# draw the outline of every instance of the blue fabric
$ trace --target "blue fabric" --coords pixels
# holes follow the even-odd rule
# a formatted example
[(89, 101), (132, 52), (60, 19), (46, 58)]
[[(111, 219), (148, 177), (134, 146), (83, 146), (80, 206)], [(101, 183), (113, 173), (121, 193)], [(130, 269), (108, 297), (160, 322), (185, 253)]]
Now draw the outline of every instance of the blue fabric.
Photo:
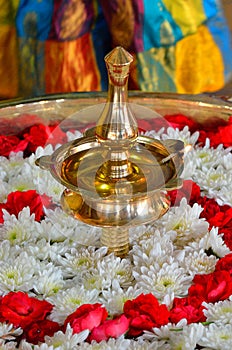
[(53, 10), (53, 0), (20, 0), (19, 4), (18, 13), (16, 17), (16, 24), (17, 32), (19, 37), (36, 38), (37, 40), (44, 41), (47, 39), (49, 34), (51, 25)]
[(182, 32), (178, 25), (176, 24), (171, 15), (167, 10), (162, 1), (144, 0), (144, 16), (147, 18), (143, 25), (144, 51), (148, 50), (153, 47), (157, 47), (174, 45), (177, 41), (183, 38)]
[(225, 19), (222, 14), (220, 10), (219, 10), (216, 16), (209, 18), (207, 22), (207, 26), (211, 33), (213, 37), (213, 38), (222, 54), (224, 63), (224, 71), (225, 81), (227, 81), (231, 78), (232, 74), (231, 70), (232, 54), (232, 47), (230, 37), (230, 32)]
[(101, 5), (98, 3), (96, 20), (92, 31), (92, 36), (94, 48), (94, 51), (97, 53), (96, 58), (98, 66), (101, 76), (101, 89), (105, 92), (108, 88), (108, 80), (107, 71), (104, 59), (105, 55), (111, 51), (110, 39), (110, 35), (108, 27), (103, 13)]

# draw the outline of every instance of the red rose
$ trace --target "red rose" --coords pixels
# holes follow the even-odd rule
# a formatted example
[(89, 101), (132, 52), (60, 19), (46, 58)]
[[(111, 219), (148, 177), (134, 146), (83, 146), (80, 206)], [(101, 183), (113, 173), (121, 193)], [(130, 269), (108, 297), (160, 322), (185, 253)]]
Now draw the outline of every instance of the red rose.
[(232, 253), (228, 254), (219, 260), (218, 261), (216, 264), (215, 269), (217, 271), (225, 270), (229, 272), (231, 275), (232, 277)]
[(188, 324), (198, 322), (204, 322), (206, 318), (203, 312), (204, 307), (201, 306), (201, 302), (202, 301), (197, 298), (193, 297), (188, 297), (184, 298), (175, 298), (173, 304), (172, 310), (170, 310), (170, 321), (174, 323), (178, 323), (181, 319), (185, 318), (186, 319)]
[(86, 329), (88, 329), (91, 331), (94, 327), (98, 327), (100, 324), (106, 320), (108, 314), (106, 309), (105, 309), (101, 304), (98, 303), (94, 304), (86, 304), (82, 305), (73, 313), (68, 316), (65, 321), (64, 326), (65, 330), (68, 324), (68, 322), (73, 330), (73, 333), (78, 333)]
[(26, 148), (28, 144), (28, 141), (26, 140), (21, 140), (16, 136), (8, 136), (0, 135), (0, 156), (3, 156), (8, 157), (11, 152), (15, 152), (24, 151)]
[(3, 223), (3, 214), (2, 209), (4, 209), (8, 211), (11, 215), (13, 214), (17, 217), (20, 211), (25, 207), (30, 207), (30, 212), (31, 214), (35, 213), (35, 219), (36, 221), (40, 221), (44, 216), (44, 211), (43, 206), (45, 203), (47, 207), (51, 206), (50, 198), (46, 195), (40, 195), (34, 190), (30, 190), (23, 192), (19, 191), (13, 192), (8, 195), (6, 203), (4, 203), (0, 204), (0, 223)]
[(93, 328), (93, 329), (88, 339), (91, 343), (92, 340), (99, 342), (103, 340), (107, 340), (110, 338), (117, 338), (127, 332), (129, 328), (129, 324), (130, 322), (128, 318), (124, 315), (120, 315), (114, 319), (105, 321), (97, 327)]
[(61, 329), (60, 328), (59, 323), (48, 320), (41, 320), (43, 321), (34, 322), (24, 329), (23, 338), (25, 338), (27, 342), (29, 342), (33, 344), (37, 344), (40, 342), (44, 342), (44, 337), (47, 336), (53, 337), (52, 336)]
[(195, 275), (193, 281), (194, 284), (190, 287), (188, 292), (190, 297), (194, 296), (199, 299), (203, 301), (214, 303), (215, 302), (224, 300), (228, 298), (232, 293), (232, 278), (229, 272), (224, 270), (219, 271), (214, 271), (213, 273), (201, 275)]
[(179, 205), (182, 198), (186, 198), (190, 205), (192, 206), (193, 204), (198, 202), (200, 197), (200, 188), (196, 183), (191, 180), (184, 180), (183, 182), (183, 186), (179, 189), (170, 191), (169, 190), (168, 195), (171, 201), (171, 205), (174, 206), (174, 205), (177, 206)]
[[(224, 206), (219, 208), (222, 210), (224, 210), (225, 211), (218, 212), (214, 217), (210, 219), (210, 222), (212, 226), (215, 226), (220, 228), (220, 232), (223, 232), (223, 229), (228, 229), (232, 230), (232, 208), (228, 206)], [(228, 208), (225, 208), (226, 207)]]
[(45, 319), (46, 317), (51, 311), (53, 307), (50, 303), (44, 300), (39, 300), (35, 298), (31, 297), (24, 293), (19, 291), (20, 292), (11, 292), (2, 298), (0, 304), (0, 318), (1, 322), (7, 322), (11, 323), (16, 327), (20, 327), (23, 329), (30, 325), (31, 323), (40, 321)]
[(188, 117), (184, 115), (180, 114), (175, 114), (177, 115), (165, 115), (165, 119), (167, 120), (171, 127), (176, 128), (177, 128), (180, 130), (181, 130), (186, 126), (188, 126), (190, 131), (192, 132), (197, 130), (198, 129), (198, 125), (195, 121)]
[(165, 304), (159, 305), (158, 301), (153, 294), (141, 294), (133, 300), (129, 300), (125, 302), (124, 307), (124, 315), (130, 319), (130, 326), (128, 334), (130, 336), (137, 336), (142, 334), (144, 330), (150, 330), (154, 327), (159, 327), (168, 323), (169, 316), (169, 312)]
[(38, 124), (31, 127), (28, 132), (24, 133), (23, 136), (28, 143), (27, 151), (30, 152), (35, 152), (36, 148), (40, 146), (45, 146), (47, 142), (48, 143), (54, 145), (66, 142), (67, 140), (66, 134), (61, 130), (59, 126), (56, 125), (52, 126), (47, 126), (42, 124)]

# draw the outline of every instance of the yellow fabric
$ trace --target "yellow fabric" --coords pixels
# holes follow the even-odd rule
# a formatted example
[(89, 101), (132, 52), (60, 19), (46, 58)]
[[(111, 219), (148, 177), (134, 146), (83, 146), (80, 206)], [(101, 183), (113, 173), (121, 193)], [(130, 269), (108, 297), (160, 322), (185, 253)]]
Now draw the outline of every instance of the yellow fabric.
[[(0, 23), (5, 25), (6, 24), (15, 24), (15, 18), (19, 2), (19, 0), (0, 0)], [(1, 31), (1, 27), (0, 29)]]
[(180, 93), (199, 93), (199, 91), (205, 91), (212, 92), (224, 86), (224, 68), (223, 59), (220, 51), (213, 39), (208, 29), (204, 26), (200, 26), (196, 34), (191, 35), (179, 41), (176, 46), (176, 81), (177, 91)]
[(202, 0), (196, 0), (192, 1), (184, 0), (163, 0), (163, 2), (175, 21), (179, 26), (184, 36), (191, 34), (196, 32), (198, 27), (206, 20), (206, 18), (203, 7)]

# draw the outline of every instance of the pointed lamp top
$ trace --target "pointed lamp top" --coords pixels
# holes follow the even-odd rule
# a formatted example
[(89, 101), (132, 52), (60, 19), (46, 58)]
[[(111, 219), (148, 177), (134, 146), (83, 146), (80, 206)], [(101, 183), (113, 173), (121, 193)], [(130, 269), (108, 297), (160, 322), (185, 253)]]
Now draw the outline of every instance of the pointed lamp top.
[(116, 85), (121, 85), (125, 83), (125, 81), (124, 80), (128, 78), (129, 73), (130, 65), (133, 60), (133, 56), (123, 48), (121, 47), (115, 47), (110, 53), (105, 56), (105, 60), (108, 72), (110, 82), (111, 82)]

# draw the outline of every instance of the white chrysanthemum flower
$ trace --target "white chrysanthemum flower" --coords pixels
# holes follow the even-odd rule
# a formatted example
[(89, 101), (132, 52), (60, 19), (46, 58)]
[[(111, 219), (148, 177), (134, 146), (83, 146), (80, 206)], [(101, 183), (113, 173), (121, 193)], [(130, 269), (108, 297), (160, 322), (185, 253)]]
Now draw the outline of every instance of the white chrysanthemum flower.
[(30, 214), (30, 207), (26, 207), (18, 214), (18, 218), (14, 215), (10, 215), (7, 211), (3, 209), (4, 217), (4, 225), (0, 229), (0, 235), (1, 239), (7, 239), (12, 245), (19, 244), (26, 244), (29, 242), (35, 242), (39, 235), (41, 231), (40, 227), (40, 223), (35, 221), (35, 214)]
[(106, 275), (106, 274), (99, 270), (99, 268), (93, 268), (85, 273), (82, 277), (80, 276), (76, 278), (79, 285), (83, 285), (87, 290), (91, 290), (96, 289), (100, 291), (108, 289), (111, 286), (112, 282), (112, 278), (110, 275)]
[(40, 157), (48, 155), (52, 155), (54, 151), (53, 145), (49, 144), (44, 147), (40, 146), (36, 148), (35, 154), (33, 154), (27, 159), (31, 159), (33, 162)]
[[(136, 348), (130, 346), (133, 346), (130, 344), (134, 343), (134, 341), (127, 339), (123, 338), (125, 337), (123, 336), (120, 337), (116, 339), (112, 338), (106, 341), (102, 341), (98, 343), (96, 341), (92, 341), (90, 344), (86, 342), (79, 345), (76, 349), (79, 350), (127, 350), (132, 350), (132, 349), (136, 350), (139, 348), (135, 347)], [(143, 350), (147, 350), (149, 349), (147, 348), (141, 347), (138, 349)], [(152, 349), (156, 350), (156, 348), (152, 348)]]
[(23, 333), (23, 330), (20, 328), (14, 328), (14, 326), (12, 324), (0, 323), (0, 338), (1, 340), (10, 341), (14, 340)]
[(98, 228), (93, 227), (82, 223), (72, 217), (64, 212), (61, 208), (58, 207), (54, 210), (48, 210), (50, 209), (45, 210), (46, 214), (46, 217), (44, 221), (44, 225), (49, 224), (50, 226), (49, 228), (45, 228), (44, 233), (44, 237), (49, 240), (58, 241), (62, 241), (67, 238), (72, 241), (83, 246), (96, 245), (99, 239), (100, 234), (101, 230)]
[(208, 349), (223, 350), (231, 350), (232, 348), (232, 324), (228, 324), (224, 325), (225, 324), (218, 325), (213, 323), (206, 327), (205, 327), (203, 336), (201, 338), (198, 342), (198, 345), (205, 347)]
[(146, 225), (140, 225), (135, 227), (129, 228), (129, 242), (131, 245), (132, 246), (137, 243), (144, 234), (148, 230), (148, 226)]
[(36, 187), (33, 182), (33, 180), (30, 176), (20, 175), (16, 176), (18, 177), (11, 177), (8, 182), (8, 190), (11, 192), (20, 191), (35, 190), (36, 188)]
[(21, 253), (21, 249), (20, 247), (16, 245), (17, 246), (11, 246), (11, 243), (7, 240), (5, 240), (0, 242), (0, 261), (7, 261), (7, 262), (12, 259), (13, 260)]
[(172, 350), (180, 350), (178, 349), (185, 350), (192, 350), (196, 349), (196, 344), (197, 346), (199, 339), (200, 341), (202, 337), (204, 332), (204, 327), (201, 323), (195, 324), (194, 323), (183, 327), (182, 331), (180, 332), (170, 332), (170, 336), (169, 343), (171, 347)]
[(196, 203), (192, 207), (187, 204), (186, 198), (183, 198), (180, 203), (180, 207), (174, 207), (170, 208), (169, 212), (157, 221), (156, 225), (161, 225), (167, 232), (172, 231), (176, 232), (176, 237), (174, 241), (174, 244), (179, 247), (183, 247), (190, 242), (194, 241), (200, 237), (204, 236), (208, 231), (209, 223), (204, 219), (199, 219), (200, 214), (203, 210), (201, 206)]
[[(18, 348), (16, 349), (23, 350), (55, 350), (55, 348), (53, 346), (49, 346), (45, 343), (42, 343), (38, 345), (34, 345), (30, 343), (23, 339), (20, 343)], [(58, 346), (56, 349), (56, 350), (61, 350)], [(68, 350), (67, 348), (66, 350)]]
[(228, 184), (227, 186), (223, 186), (220, 191), (216, 194), (216, 200), (219, 205), (228, 205), (232, 206), (232, 172), (228, 177)]
[(210, 141), (211, 140), (207, 139), (206, 140), (204, 147), (196, 147), (193, 151), (193, 157), (195, 158), (197, 166), (199, 169), (206, 168), (210, 168), (214, 167), (214, 168), (221, 164), (224, 164), (226, 159), (229, 160), (230, 154), (230, 148), (224, 149), (222, 144), (220, 145), (216, 148), (211, 148), (210, 145)]
[(14, 341), (6, 342), (5, 344), (5, 341), (0, 339), (0, 349), (3, 350), (13, 350), (18, 349), (17, 342), (12, 342)]
[[(147, 341), (142, 339), (137, 339), (139, 340), (130, 340), (130, 342), (128, 348), (125, 348), (125, 350), (170, 350), (170, 347), (166, 344), (162, 344), (159, 342), (154, 341), (151, 343)], [(111, 349), (106, 349), (109, 350)]]
[(102, 291), (102, 295), (99, 299), (100, 302), (105, 305), (105, 306), (107, 310), (110, 315), (115, 315), (123, 313), (123, 308), (126, 301), (134, 299), (143, 292), (142, 289), (137, 289), (132, 286), (131, 286), (125, 290), (121, 288), (119, 282), (115, 279), (112, 283), (112, 288), (108, 290)]
[(224, 167), (226, 171), (231, 171), (232, 169), (232, 147), (228, 147), (230, 148), (223, 149), (221, 153), (218, 156), (220, 160), (220, 164)]
[[(70, 244), (69, 240), (62, 242), (56, 243), (58, 242), (48, 242), (43, 238), (39, 240), (38, 240), (34, 243), (30, 243), (24, 246), (24, 250), (29, 256), (33, 256), (42, 261), (42, 260), (46, 260), (51, 261), (54, 263), (58, 263), (60, 256), (65, 255), (66, 251), (70, 251)], [(1, 252), (0, 255), (1, 257)]]
[(78, 274), (82, 275), (86, 272), (94, 268), (96, 268), (98, 261), (100, 261), (105, 256), (107, 252), (107, 248), (106, 247), (102, 247), (98, 249), (95, 248), (90, 246), (91, 247), (82, 247), (78, 249), (73, 248), (62, 257), (58, 257), (58, 261), (61, 266), (63, 266), (63, 270), (65, 277), (72, 277), (77, 275)]
[[(45, 222), (48, 222), (52, 224), (51, 228), (49, 229), (49, 235), (53, 240), (57, 240), (56, 236), (57, 237), (63, 237), (68, 238), (78, 244), (88, 246), (92, 245), (92, 246), (96, 245), (99, 240), (101, 229), (85, 224), (75, 219), (63, 211), (61, 208), (58, 207), (54, 210), (48, 210), (50, 209), (45, 210), (46, 214)], [(46, 229), (45, 232), (48, 232)]]
[(149, 130), (144, 133), (145, 136), (159, 140), (160, 140), (162, 135), (164, 131), (164, 127), (162, 128), (161, 129), (157, 131), (153, 130)]
[(201, 168), (203, 169), (196, 169), (195, 173), (193, 175), (193, 180), (200, 186), (201, 190), (205, 191), (209, 197), (217, 197), (217, 194), (220, 193), (221, 188), (224, 187), (228, 186), (229, 182), (228, 181), (228, 177), (231, 177), (230, 172), (226, 172), (223, 166), (219, 165), (219, 166), (215, 168), (209, 167), (211, 168), (203, 167)]
[(7, 261), (0, 261), (0, 286), (1, 294), (5, 294), (11, 291), (17, 291), (19, 290), (27, 292), (32, 289), (35, 282), (36, 274), (39, 268), (39, 265), (33, 257), (29, 257), (26, 253), (27, 252), (23, 252), (15, 258), (11, 258)]
[(16, 153), (11, 153), (9, 157), (9, 158), (4, 157), (0, 157), (0, 174), (1, 172), (0, 178), (9, 181), (10, 178), (15, 177), (16, 177), (21, 174), (21, 170), (24, 164), (25, 164), (25, 160), (23, 157), (23, 152), (20, 152)]
[(185, 143), (184, 144), (185, 146), (189, 145), (193, 146), (195, 145), (197, 141), (199, 136), (199, 132), (197, 131), (192, 134), (190, 132), (188, 126), (186, 126), (181, 130), (180, 130), (177, 128), (175, 129), (171, 127), (168, 127), (167, 130), (166, 135), (165, 133), (161, 135), (161, 139), (163, 140), (172, 139), (180, 140)]
[(172, 324), (170, 323), (166, 325), (159, 328), (153, 328), (152, 331), (145, 331), (143, 335), (139, 338), (150, 340), (152, 345), (154, 340), (159, 342), (160, 349), (165, 349), (165, 346), (169, 346), (168, 349), (173, 349), (180, 350), (178, 349), (189, 350), (195, 350), (197, 343), (202, 336), (204, 331), (204, 327), (201, 323), (197, 324), (193, 324), (187, 325), (186, 319), (182, 319), (181, 321), (176, 324)]
[(130, 286), (134, 279), (132, 273), (132, 266), (130, 260), (125, 258), (126, 259), (122, 259), (118, 257), (117, 257), (113, 254), (111, 254), (104, 257), (104, 258), (97, 262), (97, 271), (98, 269), (100, 275), (105, 277), (106, 280), (110, 279), (111, 280), (111, 284), (112, 286), (113, 281), (118, 281), (121, 287), (122, 286), (123, 287)]
[(66, 132), (67, 138), (67, 142), (69, 142), (77, 139), (83, 137), (83, 134), (78, 130), (76, 130), (73, 132), (70, 131)]
[(213, 304), (211, 303), (202, 302), (204, 303), (202, 304), (205, 308), (203, 311), (207, 319), (206, 321), (209, 322), (213, 322), (219, 325), (223, 325), (230, 324), (232, 325), (232, 301), (230, 300), (223, 300)]
[[(57, 227), (52, 223), (50, 221), (47, 217), (44, 218), (46, 219), (41, 222), (41, 227), (42, 231), (40, 236), (43, 240), (44, 239), (51, 244), (56, 243), (54, 242), (61, 243), (66, 242), (67, 238), (61, 229), (56, 229), (58, 228), (58, 224), (57, 223)], [(63, 229), (65, 230), (65, 224)], [(67, 229), (68, 231), (68, 226)]]
[(130, 253), (132, 255), (133, 263), (135, 267), (147, 266), (148, 267), (157, 263), (161, 266), (165, 262), (167, 261), (168, 257), (173, 256), (174, 248), (171, 238), (173, 236), (171, 232), (166, 233), (154, 228), (154, 227), (150, 226), (144, 234), (140, 238), (137, 244), (135, 243)]
[(93, 304), (98, 302), (99, 292), (98, 290), (94, 289), (90, 291), (85, 289), (83, 286), (76, 286), (76, 285), (69, 289), (61, 290), (56, 294), (46, 299), (55, 306), (54, 307), (50, 316), (51, 320), (63, 324), (67, 316), (72, 313), (80, 306), (84, 304)]
[(53, 178), (49, 171), (45, 171), (41, 169), (38, 168), (37, 174), (38, 175), (33, 178), (33, 183), (38, 193), (43, 194), (47, 194), (55, 203), (59, 203), (63, 190), (64, 192), (65, 187), (58, 182), (58, 181)]
[(193, 149), (191, 149), (186, 153), (184, 155), (184, 168), (181, 174), (181, 178), (185, 180), (190, 179), (192, 179), (192, 176), (195, 172), (197, 167), (196, 160), (194, 157)]
[(176, 324), (169, 323), (163, 326), (159, 327), (155, 327), (150, 331), (144, 331), (143, 335), (140, 336), (139, 339), (143, 339), (151, 341), (156, 340), (160, 342), (160, 344), (164, 344), (165, 342), (169, 340), (170, 337), (172, 332), (178, 332), (182, 330), (187, 324), (187, 320), (186, 319), (182, 319)]
[(7, 198), (7, 195), (10, 193), (9, 186), (7, 182), (2, 180), (1, 178), (0, 180), (0, 202), (5, 202)]
[(230, 253), (230, 249), (228, 248), (224, 242), (223, 238), (223, 234), (218, 234), (218, 228), (213, 227), (210, 231), (209, 231), (199, 240), (198, 241), (189, 243), (189, 245), (185, 247), (185, 251), (194, 250), (192, 251), (198, 250), (198, 251), (202, 249), (207, 252), (209, 252), (220, 258)]
[(180, 262), (180, 266), (184, 268), (186, 272), (193, 276), (196, 274), (208, 274), (214, 271), (217, 260), (217, 258), (213, 255), (208, 256), (203, 249), (200, 249), (200, 251), (197, 251), (189, 252), (182, 262)]
[(163, 266), (159, 269), (153, 266), (147, 267), (142, 266), (139, 272), (135, 271), (133, 272), (136, 282), (136, 287), (141, 288), (146, 293), (153, 293), (158, 299), (162, 299), (166, 295), (174, 293), (174, 296), (182, 296), (186, 295), (192, 281), (192, 277), (188, 276), (185, 270), (179, 267), (177, 262), (170, 258), (169, 262), (163, 264)]
[(62, 271), (60, 268), (56, 267), (51, 263), (47, 264), (41, 264), (41, 269), (38, 273), (36, 278), (36, 282), (33, 287), (34, 291), (38, 294), (43, 296), (44, 298), (52, 295), (58, 293), (58, 291), (62, 289), (65, 283), (63, 277)]
[(61, 331), (56, 332), (53, 337), (45, 336), (45, 342), (48, 346), (52, 346), (55, 348), (53, 349), (66, 350), (75, 349), (78, 344), (84, 342), (87, 338), (89, 334), (89, 330), (85, 330), (77, 334), (73, 334), (73, 332), (72, 328), (68, 325), (65, 334)]

